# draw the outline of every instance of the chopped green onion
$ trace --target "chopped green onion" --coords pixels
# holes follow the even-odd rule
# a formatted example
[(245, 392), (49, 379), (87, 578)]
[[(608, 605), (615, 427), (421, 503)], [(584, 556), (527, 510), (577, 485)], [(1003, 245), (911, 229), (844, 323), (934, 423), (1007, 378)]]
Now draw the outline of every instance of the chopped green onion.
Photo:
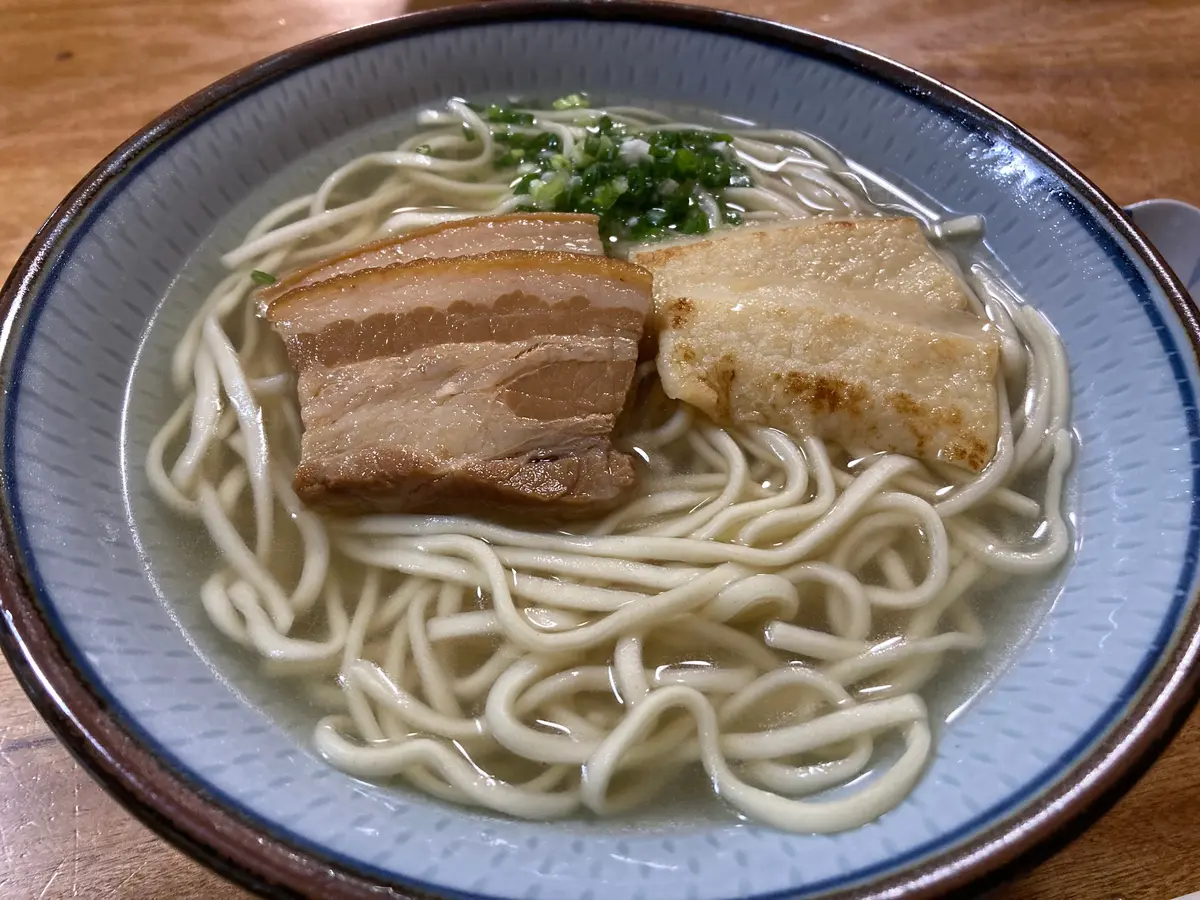
[(593, 194), (592, 203), (597, 210), (606, 211), (614, 205), (620, 196), (628, 190), (628, 181), (623, 177), (618, 176), (598, 187)]
[(264, 286), (274, 284), (277, 280), (276, 276), (266, 272), (255, 269), (250, 274), (251, 280), (256, 284)]
[(534, 181), (538, 180), (538, 176), (536, 172), (530, 172), (518, 178), (510, 185), (515, 195), (525, 195), (529, 194), (531, 186)]
[[(486, 121), (496, 146), (492, 164), (498, 172), (520, 168), (510, 183), (513, 194), (528, 199), (520, 208), (597, 214), (603, 240), (653, 240), (673, 234), (704, 234), (717, 224), (736, 224), (742, 220), (737, 210), (731, 208), (723, 195), (726, 188), (751, 186), (750, 172), (734, 153), (731, 135), (702, 129), (633, 129), (601, 111), (581, 112), (574, 122), (586, 130), (567, 155), (558, 133), (538, 129), (535, 117), (523, 107), (496, 103), (470, 106)], [(558, 98), (552, 105), (556, 110), (588, 109), (588, 97), (579, 92)], [(716, 221), (710, 221), (712, 206), (701, 207), (697, 199), (703, 192), (716, 202)], [(482, 135), (469, 133), (468, 139), (478, 139)]]
[(555, 207), (556, 201), (566, 188), (570, 177), (566, 170), (559, 170), (548, 179), (544, 180), (538, 179), (530, 184), (529, 194), (534, 203), (541, 209), (550, 209)]
[(493, 103), (481, 108), (473, 107), (487, 122), (506, 124), (533, 125), (536, 118), (530, 113), (519, 110), (499, 104)]
[(511, 167), (519, 165), (525, 159), (525, 154), (523, 150), (514, 147), (509, 149), (497, 152), (494, 162), (497, 166), (506, 167)]
[(573, 93), (554, 100), (552, 104), (553, 109), (559, 110), (586, 108), (590, 105), (586, 94), (580, 93)]
[(674, 153), (674, 161), (677, 171), (685, 175), (694, 174), (699, 171), (700, 165), (700, 157), (693, 151), (686, 147), (682, 147)]
[(694, 235), (706, 233), (711, 228), (706, 215), (699, 205), (692, 205), (678, 225), (678, 231), (684, 234)]
[(433, 150), (429, 144), (423, 144), (414, 149), (414, 153), (421, 155), (430, 156), (433, 154)]

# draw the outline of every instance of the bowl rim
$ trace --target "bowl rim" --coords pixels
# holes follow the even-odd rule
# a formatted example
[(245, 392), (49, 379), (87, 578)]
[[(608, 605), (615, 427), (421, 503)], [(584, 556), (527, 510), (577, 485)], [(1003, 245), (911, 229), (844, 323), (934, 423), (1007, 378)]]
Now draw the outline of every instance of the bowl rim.
[[(243, 95), (325, 59), (401, 38), (470, 25), (558, 19), (646, 23), (734, 36), (839, 64), (933, 103), (978, 130), (999, 137), (1037, 160), (1095, 208), (1101, 219), (1129, 245), (1167, 297), (1196, 355), (1200, 359), (1200, 317), (1179, 280), (1122, 210), (1083, 175), (1022, 129), (982, 104), (928, 76), (865, 49), (801, 29), (732, 12), (671, 3), (622, 0), (495, 0), (485, 3), (412, 13), (316, 38), (255, 62), (193, 94), (132, 136), (92, 169), (54, 210), (19, 257), (0, 294), (0, 351), (21, 335), (20, 319), (75, 224), (122, 173), (155, 147), (186, 134), (195, 118), (213, 113)], [(80, 764), (128, 810), (160, 836), (220, 874), (262, 895), (280, 897), (318, 896), (330, 900), (383, 897), (434, 898), (427, 891), (383, 883), (255, 827), (245, 816), (208, 794), (199, 783), (164, 764), (124, 726), (75, 665), (37, 604), (17, 542), (9, 499), (12, 486), (7, 473), (0, 473), (3, 521), (0, 531), (0, 648), (34, 706)], [(1194, 601), (1189, 616), (1121, 719), (1086, 756), (1037, 799), (965, 841), (910, 867), (865, 884), (821, 895), (838, 900), (882, 900), (898, 890), (915, 899), (966, 893), (976, 897), (984, 882), (996, 883), (1060, 850), (1098, 818), (1146, 771), (1186, 720), (1196, 702), (1200, 675), (1200, 609)], [(14, 356), (5, 353), (0, 383), (10, 381)]]

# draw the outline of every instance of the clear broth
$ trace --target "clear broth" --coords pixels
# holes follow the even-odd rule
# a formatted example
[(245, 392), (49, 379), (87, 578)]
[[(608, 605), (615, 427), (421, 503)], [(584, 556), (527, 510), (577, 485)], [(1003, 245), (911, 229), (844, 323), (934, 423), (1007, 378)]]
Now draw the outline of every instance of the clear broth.
[[(173, 350), (199, 305), (225, 272), (218, 261), (262, 215), (283, 202), (314, 189), (328, 173), (356, 155), (392, 147), (415, 130), (415, 113), (408, 113), (342, 137), (286, 167), (245, 198), (195, 250), (150, 319), (129, 378), (123, 412), (128, 516), (157, 594), (199, 655), (245, 702), (259, 708), (299, 746), (311, 753), (311, 731), (325, 711), (308, 698), (294, 679), (265, 677), (259, 657), (229, 641), (211, 624), (198, 599), (200, 585), (217, 563), (218, 555), (202, 525), (177, 516), (152, 493), (143, 468), (149, 442), (179, 403), (167, 376)], [(984, 650), (969, 654), (949, 654), (935, 678), (922, 692), (938, 731), (954, 720), (1001, 675), (1039, 625), (1061, 592), (1069, 560), (1050, 579), (1022, 577), (984, 586), (975, 595), (973, 605), (989, 639)], [(716, 798), (702, 770), (684, 772), (654, 803), (620, 821), (632, 830), (693, 828), (716, 821), (732, 821), (735, 814)], [(1003, 274), (1004, 268), (980, 243), (966, 248), (960, 242), (949, 249), (965, 272), (969, 263), (982, 263)], [(680, 118), (719, 126), (746, 123), (701, 111), (651, 106)], [(1065, 505), (1077, 544), (1080, 538), (1074, 480), (1068, 479)], [(411, 787), (389, 784), (377, 788), (436, 803)], [(884, 742), (872, 768), (888, 763), (900, 749)], [(873, 198), (883, 199), (887, 183), (877, 178), (870, 183)], [(943, 216), (952, 213), (926, 198), (919, 198), (920, 205)], [(502, 817), (480, 810), (481, 819)], [(826, 793), (834, 797), (846, 785)], [(585, 816), (576, 821), (587, 828)]]

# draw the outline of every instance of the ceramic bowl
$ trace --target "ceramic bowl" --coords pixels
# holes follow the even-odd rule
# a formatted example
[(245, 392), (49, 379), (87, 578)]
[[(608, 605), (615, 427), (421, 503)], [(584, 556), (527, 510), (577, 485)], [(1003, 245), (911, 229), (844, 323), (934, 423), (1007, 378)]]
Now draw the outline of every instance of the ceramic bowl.
[[(84, 765), (138, 816), (203, 862), (267, 895), (339, 898), (440, 895), (501, 900), (722, 900), (787, 897), (925, 897), (968, 887), (1072, 832), (1145, 767), (1187, 712), (1196, 678), (1200, 428), (1197, 416), (1197, 320), (1183, 289), (1118, 208), (1047, 148), (979, 104), (905, 67), (824, 37), (720, 12), (619, 2), (501, 4), (413, 15), (324, 38), (271, 57), (200, 92), (132, 138), (86, 177), (34, 238), (4, 289), (1, 585), (4, 651), (38, 708)], [(986, 219), (988, 244), (1015, 284), (1060, 330), (1070, 357), (1080, 454), (1072, 477), (1079, 551), (1056, 596), (1014, 654), (941, 730), (936, 756), (916, 789), (900, 806), (864, 828), (827, 836), (788, 835), (732, 819), (633, 824), (516, 822), (359, 782), (324, 765), (233, 654), (212, 636), (192, 599), (175, 595), (206, 550), (195, 545), (162, 555), (143, 551), (173, 541), (177, 526), (148, 505), (137, 465), (155, 402), (126, 408), (131, 368), (153, 317), (167, 330), (191, 316), (224, 246), (291, 189), (277, 174), (314, 179), (354, 152), (395, 143), (394, 125), (413, 109), (453, 96), (552, 95), (580, 88), (600, 97), (709, 109), (816, 133), (920, 199)]]

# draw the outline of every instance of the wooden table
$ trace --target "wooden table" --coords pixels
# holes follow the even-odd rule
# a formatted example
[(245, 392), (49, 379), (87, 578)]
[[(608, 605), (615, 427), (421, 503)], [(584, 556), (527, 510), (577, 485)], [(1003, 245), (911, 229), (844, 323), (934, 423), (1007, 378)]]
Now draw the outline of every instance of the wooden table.
[[(1200, 204), (1200, 76), (1200, 4), (1183, 0), (1013, 0), (991, 4), (973, 0), (719, 0), (714, 3), (816, 30), (860, 44), (928, 72), (993, 106), (1057, 149), (1121, 203), (1164, 195)], [(6, 271), (44, 217), (90, 166), (153, 116), (211, 81), (256, 59), (310, 37), (437, 3), (374, 0), (0, 0), (0, 271)], [(9, 900), (64, 898), (179, 898), (227, 900), (246, 896), (162, 843), (109, 799), (66, 755), (0, 662), (0, 896)], [(1200, 889), (1200, 719), (1198, 714), (1144, 780), (1086, 835), (1023, 880), (999, 892), (1005, 900), (1165, 900)]]

